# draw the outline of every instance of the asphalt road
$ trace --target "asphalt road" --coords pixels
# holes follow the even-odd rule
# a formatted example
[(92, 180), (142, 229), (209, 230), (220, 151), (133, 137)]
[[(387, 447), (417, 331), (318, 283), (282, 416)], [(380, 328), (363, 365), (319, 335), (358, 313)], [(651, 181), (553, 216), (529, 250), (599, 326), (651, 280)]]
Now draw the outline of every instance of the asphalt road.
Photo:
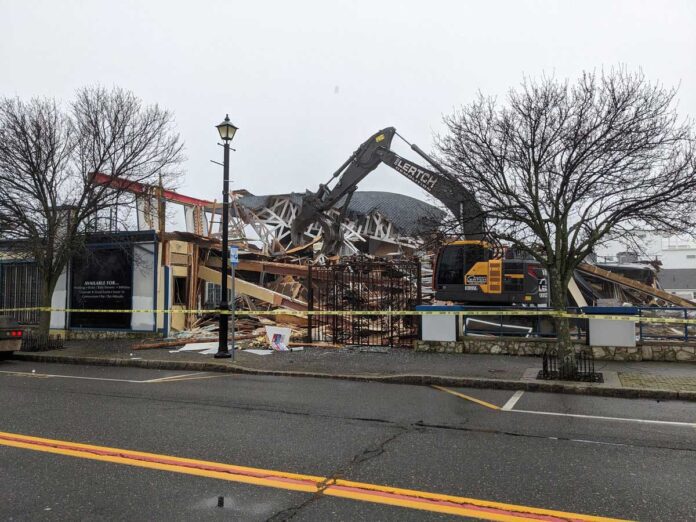
[[(131, 368), (74, 366), (7, 361), (0, 364), (0, 433), (158, 454), (158, 459), (177, 457), (327, 478), (346, 480), (495, 502), (607, 517), (655, 521), (696, 520), (696, 403), (525, 393), (497, 390), (449, 389), (346, 381), (157, 371)], [(51, 441), (50, 452), (31, 444), (9, 444), (0, 437), (0, 520), (115, 519), (179, 520), (204, 519), (265, 520), (438, 520), (456, 517), (416, 508), (417, 502), (396, 499), (392, 506), (348, 493), (348, 498), (297, 491), (269, 472), (274, 487), (156, 468), (128, 465), (115, 457), (84, 458)], [(224, 498), (224, 508), (216, 507), (219, 496)], [(482, 510), (481, 519), (495, 516)]]

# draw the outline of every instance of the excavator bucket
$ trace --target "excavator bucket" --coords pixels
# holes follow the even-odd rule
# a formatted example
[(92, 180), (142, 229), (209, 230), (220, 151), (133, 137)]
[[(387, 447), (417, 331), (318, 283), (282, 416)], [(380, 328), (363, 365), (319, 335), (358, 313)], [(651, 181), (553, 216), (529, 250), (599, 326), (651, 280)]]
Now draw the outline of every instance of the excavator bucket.
[(322, 229), (325, 253), (333, 254), (341, 244), (340, 222), (332, 221), (324, 216), (325, 212), (338, 206), (341, 201), (345, 205), (347, 198), (361, 180), (376, 168), (382, 161), (380, 151), (390, 148), (396, 129), (392, 127), (387, 127), (374, 134), (357, 149), (332, 176), (330, 182), (339, 177), (337, 184), (332, 188), (322, 184), (316, 194), (308, 191), (303, 197), (300, 211), (294, 220), (291, 229), (291, 240), (296, 247), (306, 243), (305, 232), (312, 223), (318, 223)]

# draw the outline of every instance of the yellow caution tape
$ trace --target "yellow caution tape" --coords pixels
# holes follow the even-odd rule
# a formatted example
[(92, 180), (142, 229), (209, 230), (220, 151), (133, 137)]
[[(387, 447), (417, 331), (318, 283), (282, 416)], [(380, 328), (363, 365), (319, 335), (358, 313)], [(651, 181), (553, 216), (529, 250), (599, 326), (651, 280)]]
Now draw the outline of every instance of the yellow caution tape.
[[(616, 321), (629, 321), (645, 323), (696, 325), (696, 318), (658, 317), (632, 316), (626, 315), (578, 314), (548, 309), (550, 310), (514, 310), (498, 311), (494, 310), (438, 311), (371, 310), (365, 311), (299, 310), (282, 310), (260, 311), (236, 310), (234, 316), (272, 316), (278, 315), (309, 316), (421, 316), (444, 315), (472, 317), (501, 316), (555, 317), (573, 319), (592, 319)], [(167, 314), (215, 314), (232, 315), (232, 310), (202, 309), (85, 309), (38, 307), (26, 307), (22, 308), (8, 308), (0, 309), (0, 314), (8, 312), (24, 312), (28, 311), (74, 313), (144, 313)]]

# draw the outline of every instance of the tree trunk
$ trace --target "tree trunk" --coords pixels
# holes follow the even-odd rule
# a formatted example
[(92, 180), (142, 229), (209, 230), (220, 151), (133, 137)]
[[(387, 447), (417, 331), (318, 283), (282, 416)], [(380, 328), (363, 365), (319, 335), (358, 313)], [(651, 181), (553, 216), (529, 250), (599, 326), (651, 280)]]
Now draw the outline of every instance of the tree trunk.
[[(51, 308), (52, 304), (52, 296), (58, 279), (50, 278), (44, 278), (39, 305), (42, 308)], [(37, 332), (39, 339), (45, 339), (48, 337), (50, 329), (50, 320), (51, 312), (42, 310), (39, 315), (38, 331)]]
[[(558, 367), (560, 376), (566, 378), (571, 378), (575, 375), (577, 370), (573, 345), (570, 338), (570, 327), (568, 317), (555, 317), (554, 321), (556, 329), (557, 345)], [(567, 289), (568, 283), (558, 270), (549, 269), (550, 281), (550, 295), (552, 308), (556, 311), (566, 311), (568, 290)]]

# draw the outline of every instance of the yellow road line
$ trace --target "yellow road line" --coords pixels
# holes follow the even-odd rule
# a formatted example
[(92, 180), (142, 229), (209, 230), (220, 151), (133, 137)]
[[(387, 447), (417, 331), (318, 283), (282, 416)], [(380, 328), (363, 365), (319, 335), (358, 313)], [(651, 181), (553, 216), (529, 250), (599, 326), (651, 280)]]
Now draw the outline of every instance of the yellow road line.
[(463, 394), (447, 388), (435, 385), (432, 385), (432, 387), (439, 390), (456, 396), (478, 404), (485, 407), (495, 410), (500, 410), (500, 407), (491, 403), (478, 399), (474, 397)]
[(236, 482), (369, 502), (419, 510), (464, 516), (486, 520), (506, 522), (544, 521), (555, 522), (581, 521), (586, 522), (615, 522), (619, 519), (572, 513), (420, 491), (359, 482), (255, 468), (141, 452), (109, 447), (92, 445), (0, 432), (0, 445), (61, 455), (172, 472)]

